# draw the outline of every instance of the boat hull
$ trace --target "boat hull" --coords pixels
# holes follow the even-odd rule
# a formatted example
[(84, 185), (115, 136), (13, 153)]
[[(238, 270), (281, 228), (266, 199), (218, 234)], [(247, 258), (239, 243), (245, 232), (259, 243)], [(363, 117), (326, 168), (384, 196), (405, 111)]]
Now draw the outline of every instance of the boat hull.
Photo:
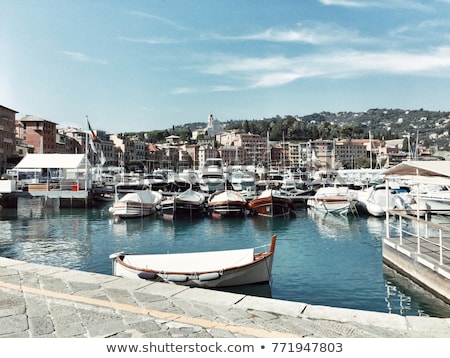
[(291, 206), (289, 201), (278, 198), (273, 198), (272, 200), (268, 199), (255, 199), (250, 207), (257, 215), (267, 217), (286, 217), (290, 215), (291, 211)]
[(161, 207), (164, 219), (187, 218), (197, 218), (205, 216), (205, 199), (204, 195), (196, 192), (191, 189), (189, 189), (175, 197), (166, 200), (161, 203)]
[(114, 216), (125, 218), (133, 218), (147, 216), (154, 214), (156, 211), (156, 205), (151, 204), (147, 204), (128, 202), (121, 203), (115, 203), (112, 208), (112, 212)]
[(316, 192), (314, 196), (308, 199), (307, 206), (319, 211), (326, 213), (345, 215), (352, 211), (356, 210), (357, 199), (352, 196), (347, 187), (339, 188), (341, 187), (320, 187)]
[(254, 199), (249, 202), (248, 207), (252, 212), (260, 216), (269, 217), (286, 217), (291, 215), (293, 210), (295, 210), (295, 205), (292, 200), (287, 197), (280, 196), (266, 193), (261, 195), (260, 197)]
[(320, 211), (327, 213), (340, 214), (347, 214), (350, 209), (350, 204), (349, 200), (345, 199), (337, 198), (315, 198), (308, 200), (308, 206)]
[(248, 267), (239, 267), (221, 272), (218, 271), (214, 272), (194, 274), (190, 273), (162, 273), (160, 274), (148, 272), (145, 276), (145, 271), (139, 269), (127, 267), (122, 264), (117, 260), (114, 261), (114, 276), (137, 279), (149, 279), (153, 281), (171, 283), (185, 286), (207, 288), (214, 288), (238, 286), (260, 283), (270, 282), (273, 259), (271, 255), (257, 262)]
[(217, 218), (226, 217), (245, 216), (247, 208), (247, 201), (244, 196), (239, 193), (232, 190), (224, 190), (220, 191), (217, 191), (210, 196), (208, 203), (208, 209), (213, 218)]
[(204, 204), (184, 203), (173, 201), (175, 202), (163, 204), (162, 209), (163, 217), (167, 219), (184, 218), (199, 218), (205, 215)]

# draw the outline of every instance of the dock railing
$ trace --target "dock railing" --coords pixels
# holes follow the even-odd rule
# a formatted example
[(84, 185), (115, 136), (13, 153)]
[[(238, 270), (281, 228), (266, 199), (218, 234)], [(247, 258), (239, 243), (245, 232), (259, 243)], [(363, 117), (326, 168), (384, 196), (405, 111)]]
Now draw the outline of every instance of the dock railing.
[[(415, 216), (409, 215), (402, 210), (388, 210), (386, 214), (386, 238), (388, 239), (392, 237), (390, 232), (393, 228), (398, 234), (399, 244), (403, 245), (405, 240), (411, 241), (411, 239), (417, 240), (417, 244), (416, 253), (430, 256), (430, 252), (438, 254), (440, 266), (444, 264), (444, 257), (446, 253), (448, 258), (450, 251), (450, 247), (445, 245), (445, 242), (450, 242), (450, 228), (444, 226)], [(397, 220), (389, 220), (389, 215), (393, 215)], [(427, 244), (427, 250), (423, 253), (422, 248)]]

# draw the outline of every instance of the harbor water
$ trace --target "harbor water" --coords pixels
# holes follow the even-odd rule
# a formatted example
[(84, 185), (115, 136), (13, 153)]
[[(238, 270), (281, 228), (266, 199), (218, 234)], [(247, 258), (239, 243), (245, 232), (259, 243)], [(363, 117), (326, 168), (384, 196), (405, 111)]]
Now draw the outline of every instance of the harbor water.
[[(408, 279), (384, 265), (382, 261), (382, 239), (385, 229), (384, 218), (361, 216), (344, 216), (319, 213), (308, 208), (298, 209), (296, 218), (277, 218), (271, 219), (259, 217), (232, 218), (219, 220), (208, 217), (194, 220), (165, 221), (157, 215), (138, 219), (114, 220), (109, 211), (109, 203), (89, 209), (61, 209), (54, 205), (44, 205), (40, 198), (19, 198), (17, 209), (0, 209), (0, 256), (30, 262), (105, 274), (112, 274), (112, 265), (109, 255), (121, 251), (129, 253), (173, 253), (258, 247), (270, 243), (271, 235), (278, 235), (271, 284), (231, 288), (226, 290), (311, 304), (410, 315), (425, 315), (439, 317), (450, 317), (450, 306), (432, 295)], [(442, 222), (450, 219), (438, 216), (432, 219)]]

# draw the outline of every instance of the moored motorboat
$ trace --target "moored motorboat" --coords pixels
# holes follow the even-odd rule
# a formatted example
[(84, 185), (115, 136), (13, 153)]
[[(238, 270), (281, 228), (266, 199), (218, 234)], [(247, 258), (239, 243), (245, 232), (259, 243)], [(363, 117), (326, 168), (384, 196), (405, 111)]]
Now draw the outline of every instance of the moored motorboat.
[(210, 194), (216, 191), (225, 189), (226, 182), (223, 169), (222, 163), (222, 159), (218, 158), (207, 158), (203, 167), (201, 171), (201, 175), (199, 179), (199, 187), (202, 192), (206, 194)]
[(230, 183), (233, 190), (239, 192), (256, 192), (256, 181), (254, 175), (247, 171), (236, 170), (231, 173)]
[(351, 212), (356, 212), (356, 204), (357, 202), (356, 195), (352, 195), (352, 194), (347, 187), (328, 186), (324, 186), (317, 189), (314, 196), (310, 197), (307, 202), (307, 206), (320, 211), (328, 213), (345, 215)]
[(134, 255), (122, 253), (116, 253), (109, 256), (113, 261), (113, 275), (123, 277), (170, 283), (194, 287), (211, 288), (237, 286), (267, 282), (270, 282), (276, 241), (276, 235), (273, 234), (269, 251), (257, 251), (263, 247), (256, 248), (189, 253)]
[(231, 190), (223, 190), (221, 191), (217, 191), (210, 195), (208, 202), (208, 208), (212, 217), (217, 218), (226, 217), (241, 216), (245, 216), (247, 208), (247, 201), (243, 195), (238, 192)]
[(257, 197), (249, 202), (248, 207), (252, 212), (258, 215), (266, 217), (272, 217), (287, 216), (292, 215), (296, 207), (295, 203), (288, 197), (281, 195), (280, 191), (272, 189), (266, 189)]
[[(405, 185), (399, 185), (395, 183), (389, 183), (388, 193), (386, 190), (386, 183), (374, 185), (366, 189), (357, 191), (357, 207), (360, 212), (365, 212), (372, 216), (380, 217), (386, 215), (386, 210), (393, 209), (397, 206), (397, 209), (402, 208), (405, 204), (405, 199), (408, 203), (411, 201), (409, 192), (410, 188)], [(409, 200), (406, 200), (407, 196)]]
[(131, 218), (147, 216), (155, 213), (162, 200), (162, 194), (156, 191), (147, 190), (143, 190), (126, 194), (121, 198), (115, 201), (109, 211), (116, 217), (123, 218)]
[(163, 218), (167, 219), (184, 218), (194, 218), (204, 216), (205, 210), (205, 198), (204, 194), (194, 191), (191, 187), (185, 191), (172, 197), (162, 201), (161, 203)]

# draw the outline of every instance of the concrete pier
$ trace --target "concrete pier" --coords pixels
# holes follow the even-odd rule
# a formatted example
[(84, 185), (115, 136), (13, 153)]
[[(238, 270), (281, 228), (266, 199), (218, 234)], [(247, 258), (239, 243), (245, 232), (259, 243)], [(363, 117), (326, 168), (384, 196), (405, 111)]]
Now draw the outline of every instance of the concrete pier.
[(306, 303), (284, 301), (238, 294), (123, 278), (35, 264), (0, 257), (0, 337), (66, 337), (105, 337), (124, 338), (129, 337), (176, 338), (301, 338), (404, 338), (433, 337), (450, 338), (450, 319), (410, 316), (310, 305)]

